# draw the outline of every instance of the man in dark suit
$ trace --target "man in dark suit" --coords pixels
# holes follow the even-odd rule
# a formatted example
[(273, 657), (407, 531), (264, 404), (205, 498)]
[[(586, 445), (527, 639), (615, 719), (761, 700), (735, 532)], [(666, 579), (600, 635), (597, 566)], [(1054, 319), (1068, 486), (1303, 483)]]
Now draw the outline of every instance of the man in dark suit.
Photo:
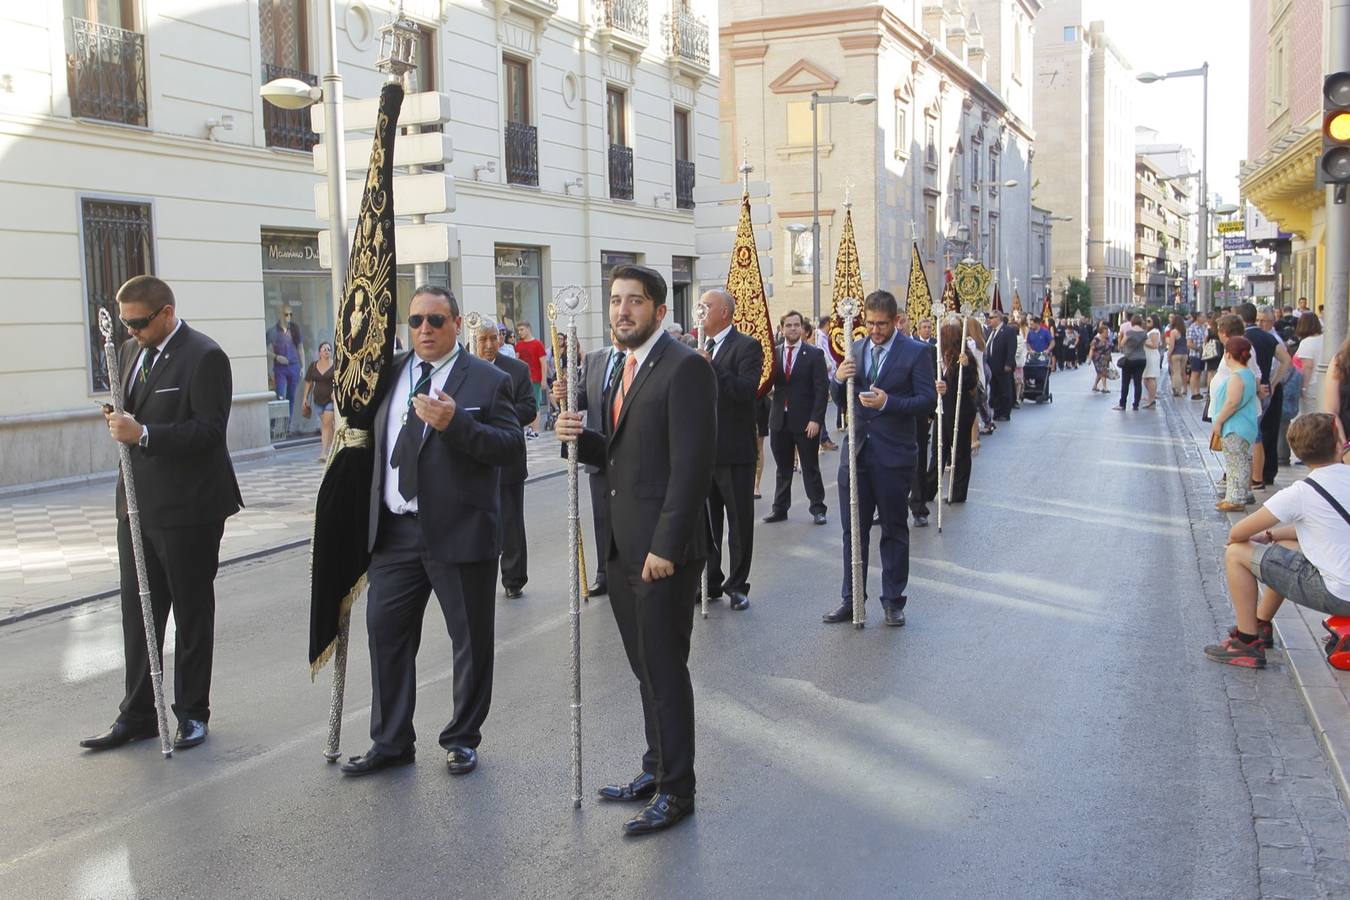
[(770, 408), (770, 443), (776, 466), (776, 488), (772, 511), (763, 521), (769, 523), (785, 521), (791, 504), (794, 452), (802, 473), (804, 486), (815, 525), (825, 525), (827, 509), (818, 458), (820, 431), (829, 397), (824, 351), (802, 341), (802, 318), (799, 312), (790, 311), (779, 320), (784, 339), (778, 346)]
[[(714, 543), (709, 557), (708, 598), (718, 600), (725, 590), (731, 610), (748, 609), (749, 576), (753, 550), (754, 471), (758, 452), (754, 410), (763, 366), (763, 349), (756, 339), (737, 330), (733, 324), (735, 299), (728, 291), (717, 289), (705, 292), (700, 301), (706, 311), (701, 333), (706, 334), (701, 351), (712, 365), (717, 379), (717, 450), (712, 489), (708, 500)], [(724, 576), (721, 560), (724, 517), (729, 538), (728, 570)]]
[[(845, 380), (854, 373), (857, 393), (855, 435), (858, 447), (857, 463), (860, 542), (864, 585), (873, 514), (879, 512), (881, 521), (882, 601), (887, 626), (904, 626), (905, 591), (909, 572), (909, 535), (905, 510), (918, 448), (915, 442), (915, 417), (928, 415), (936, 406), (937, 398), (931, 348), (897, 332), (898, 303), (888, 291), (874, 291), (864, 301), (864, 321), (870, 337), (854, 344), (851, 355), (836, 369), (834, 389), (836, 402), (847, 409)], [(851, 540), (849, 516), (842, 516), (844, 573), (840, 605), (822, 617), (827, 624), (852, 620)], [(841, 506), (849, 502), (848, 447), (844, 449), (838, 475)]]
[(712, 481), (717, 439), (717, 387), (712, 368), (694, 351), (667, 335), (662, 327), (667, 290), (664, 278), (651, 268), (628, 265), (613, 270), (609, 308), (610, 325), (626, 352), (619, 383), (600, 422), (603, 431), (583, 427), (581, 412), (562, 413), (556, 426), (559, 439), (576, 442), (581, 461), (607, 467), (612, 525), (607, 549), (611, 605), (633, 672), (640, 684), (647, 743), (640, 774), (629, 783), (604, 786), (598, 793), (603, 800), (648, 801), (646, 807), (623, 826), (626, 834), (643, 834), (672, 826), (694, 811), (694, 697), (688, 670), (688, 656), (700, 574), (708, 553), (706, 500)]
[(118, 415), (106, 404), (104, 409), (111, 438), (131, 446), (131, 459), (158, 647), (149, 652), (146, 644), (124, 484), (119, 476), (116, 495), (126, 687), (118, 718), (108, 731), (80, 742), (87, 749), (102, 750), (158, 735), (148, 652), (161, 654), (170, 610), (175, 614), (176, 638), (173, 711), (179, 722), (173, 747), (180, 750), (201, 744), (208, 730), (215, 605), (214, 586), (225, 519), (238, 511), (242, 503), (226, 444), (226, 430), (233, 396), (229, 358), (214, 341), (177, 318), (173, 293), (165, 282), (150, 276), (136, 276), (124, 284), (117, 293), (120, 319), (133, 336), (120, 347), (119, 361), (124, 383), (125, 411)]
[(482, 724), (488, 714), (492, 688), (497, 560), (501, 552), (499, 521), (499, 468), (522, 455), (524, 439), (512, 401), (510, 376), (493, 365), (470, 355), (457, 342), (460, 318), (457, 300), (444, 288), (423, 286), (414, 291), (408, 319), (412, 351), (393, 358), (394, 382), (378, 408), (373, 429), (373, 472), (370, 501), (369, 546), (372, 551), (366, 613), (372, 672), (371, 749), (341, 765), (345, 775), (360, 776), (415, 760), (413, 713), (416, 697), (415, 662), (427, 600), (434, 589), (453, 644), (453, 716), (439, 736), (451, 775), (467, 774), (476, 767)]
[[(528, 579), (527, 544), (524, 510), (524, 484), (528, 474), (525, 446), (522, 442), (519, 452), (511, 462), (502, 466), (500, 473), (500, 518), (502, 533), (501, 579), (506, 597), (511, 600), (521, 597)], [(477, 333), (477, 355), (506, 373), (511, 379), (512, 406), (522, 428), (535, 420), (538, 410), (528, 364), (500, 353), (501, 340), (496, 321), (486, 316)]]
[(1015, 385), (1014, 376), (1017, 342), (1017, 330), (1007, 323), (1002, 312), (996, 310), (990, 313), (991, 330), (984, 359), (990, 368), (990, 403), (995, 421), (1008, 421), (1015, 397)]

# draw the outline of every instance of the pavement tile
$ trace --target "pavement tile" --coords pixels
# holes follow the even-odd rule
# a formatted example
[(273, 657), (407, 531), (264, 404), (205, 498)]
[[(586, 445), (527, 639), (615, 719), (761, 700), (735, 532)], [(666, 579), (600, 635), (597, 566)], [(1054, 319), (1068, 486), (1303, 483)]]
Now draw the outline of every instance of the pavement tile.
[(1271, 867), (1263, 867), (1259, 869), (1261, 896), (1273, 900), (1308, 900), (1312, 898), (1322, 899), (1326, 894), (1311, 875), (1293, 872), (1288, 870)]

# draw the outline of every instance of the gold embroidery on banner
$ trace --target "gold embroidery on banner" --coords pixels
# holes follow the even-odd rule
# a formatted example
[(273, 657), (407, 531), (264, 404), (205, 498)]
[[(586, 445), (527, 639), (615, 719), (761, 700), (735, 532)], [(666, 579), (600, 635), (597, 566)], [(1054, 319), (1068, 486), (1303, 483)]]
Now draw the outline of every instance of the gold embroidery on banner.
[(930, 318), (932, 314), (932, 297), (928, 282), (920, 260), (920, 253), (916, 240), (912, 248), (912, 258), (909, 278), (906, 310), (911, 329), (916, 330), (920, 321)]
[(838, 311), (839, 305), (844, 298), (851, 297), (858, 302), (860, 310), (865, 296), (865, 289), (862, 282), (859, 259), (851, 216), (851, 209), (847, 205), (836, 264), (830, 321), (828, 326), (829, 348), (838, 362), (847, 356), (849, 345), (868, 335), (861, 314), (856, 318), (851, 340), (843, 334), (843, 320)]
[(760, 343), (763, 351), (763, 360), (758, 392), (760, 396), (767, 390), (775, 364), (775, 351), (773, 335), (753, 231), (748, 194), (743, 194), (736, 238), (732, 253), (732, 259), (726, 282), (726, 289), (736, 299), (733, 323), (737, 330), (753, 337)]
[(981, 263), (971, 260), (963, 260), (957, 264), (954, 274), (954, 290), (960, 304), (960, 311), (968, 315), (973, 313), (987, 311), (990, 305), (989, 289), (993, 273)]

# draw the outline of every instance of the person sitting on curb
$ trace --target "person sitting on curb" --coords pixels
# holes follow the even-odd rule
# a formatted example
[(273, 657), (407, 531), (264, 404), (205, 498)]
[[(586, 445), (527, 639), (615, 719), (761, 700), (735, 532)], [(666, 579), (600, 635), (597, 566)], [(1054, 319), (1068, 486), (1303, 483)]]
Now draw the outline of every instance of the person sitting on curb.
[[(1284, 599), (1333, 616), (1350, 615), (1350, 484), (1350, 466), (1339, 461), (1346, 436), (1337, 417), (1327, 413), (1307, 413), (1299, 416), (1289, 425), (1288, 443), (1313, 473), (1276, 493), (1258, 510), (1231, 527), (1225, 552), (1225, 567), (1236, 623), (1223, 642), (1204, 647), (1206, 657), (1217, 662), (1252, 668), (1265, 667), (1265, 649), (1273, 645), (1273, 617)], [(1258, 581), (1266, 586), (1258, 604)]]

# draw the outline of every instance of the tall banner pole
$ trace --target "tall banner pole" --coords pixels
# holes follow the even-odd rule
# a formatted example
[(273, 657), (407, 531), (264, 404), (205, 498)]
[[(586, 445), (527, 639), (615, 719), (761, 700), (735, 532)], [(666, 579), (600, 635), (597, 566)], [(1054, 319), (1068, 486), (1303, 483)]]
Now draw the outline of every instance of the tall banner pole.
[[(853, 623), (855, 628), (864, 628), (864, 586), (860, 540), (860, 523), (857, 476), (857, 455), (855, 413), (855, 375), (850, 375), (846, 380), (846, 423), (848, 447), (850, 540), (850, 573), (853, 609)], [(859, 312), (859, 301), (849, 296), (837, 305), (844, 324), (844, 334), (850, 336), (846, 351), (852, 356), (854, 352), (851, 338), (855, 319)]]
[[(706, 559), (700, 575), (700, 604), (702, 618), (707, 619), (709, 615), (709, 577), (710, 561)], [(707, 309), (703, 303), (698, 303), (695, 312), (698, 323), (698, 330), (700, 345), (705, 339), (705, 321)], [(710, 548), (720, 556), (720, 547), (715, 546)]]
[[(146, 646), (162, 753), (167, 758), (173, 754), (173, 746), (169, 730), (163, 684), (162, 656), (155, 625), (140, 522), (140, 516), (131, 459), (131, 447), (118, 440), (119, 459), (123, 482)], [(124, 399), (122, 393), (122, 377), (116, 349), (112, 341), (113, 325), (111, 316), (106, 308), (99, 308), (98, 313), (98, 328), (104, 339), (104, 346), (113, 410), (118, 414), (124, 413)]]
[[(569, 573), (568, 581), (571, 648), (571, 763), (573, 808), (580, 808), (582, 800), (581, 689), (581, 634), (580, 627), (581, 595), (584, 589), (584, 580), (580, 568), (579, 542), (580, 536), (578, 473), (578, 448), (576, 442), (567, 442), (567, 470)], [(588, 307), (588, 298), (583, 288), (568, 285), (557, 292), (554, 299), (556, 310), (566, 319), (567, 351), (567, 410), (575, 410), (578, 403), (578, 362), (575, 350), (577, 333), (576, 320)]]
[[(936, 407), (936, 439), (937, 453), (935, 462), (937, 475), (937, 490), (935, 495), (938, 534), (942, 532), (942, 515), (943, 511), (942, 492), (943, 477), (945, 468), (943, 452), (944, 448), (943, 403), (944, 398), (939, 395)], [(936, 360), (935, 375), (938, 382), (942, 381), (944, 376), (941, 334), (946, 312), (945, 307), (937, 317), (936, 336)], [(927, 453), (928, 448), (924, 447), (921, 452)]]

